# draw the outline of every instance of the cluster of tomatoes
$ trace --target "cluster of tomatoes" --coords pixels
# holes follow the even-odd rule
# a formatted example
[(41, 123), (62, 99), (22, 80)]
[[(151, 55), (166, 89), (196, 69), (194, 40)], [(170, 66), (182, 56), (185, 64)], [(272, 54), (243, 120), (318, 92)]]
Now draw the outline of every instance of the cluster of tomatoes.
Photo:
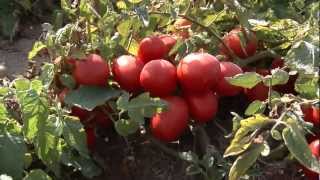
[[(169, 142), (177, 140), (187, 128), (191, 118), (196, 123), (204, 123), (213, 120), (218, 110), (218, 98), (224, 96), (233, 96), (243, 93), (247, 96), (249, 101), (260, 100), (262, 101), (268, 98), (269, 87), (261, 83), (250, 89), (245, 89), (231, 85), (226, 81), (225, 77), (230, 77), (245, 72), (254, 71), (264, 76), (270, 74), (270, 69), (281, 68), (285, 65), (282, 59), (274, 59), (269, 68), (240, 67), (232, 61), (230, 50), (237, 56), (243, 59), (256, 54), (258, 43), (254, 32), (245, 32), (241, 29), (237, 28), (228, 33), (223, 39), (224, 45), (220, 44), (220, 53), (226, 56), (227, 61), (220, 61), (214, 56), (207, 53), (201, 52), (192, 53), (187, 55), (178, 62), (171, 61), (168, 56), (169, 52), (176, 43), (177, 39), (173, 36), (169, 35), (160, 35), (147, 37), (141, 40), (139, 47), (137, 56), (123, 55), (113, 60), (110, 66), (99, 54), (90, 54), (85, 59), (81, 60), (68, 59), (68, 64), (73, 67), (72, 74), (75, 80), (78, 85), (101, 86), (107, 86), (108, 79), (113, 78), (120, 88), (126, 91), (136, 95), (142, 92), (149, 92), (152, 97), (159, 97), (167, 103), (168, 107), (165, 111), (155, 114), (150, 120), (150, 130), (155, 137), (165, 142)], [(71, 114), (78, 117), (82, 121), (89, 121), (93, 124), (109, 128), (112, 122), (107, 115), (113, 109), (102, 107), (97, 107), (92, 112), (73, 106)], [(309, 107), (303, 109), (306, 120), (319, 124), (319, 108)], [(294, 83), (297, 77), (292, 75), (287, 84), (271, 87), (281, 93), (295, 93), (294, 88)], [(89, 146), (94, 146), (95, 137), (94, 132), (94, 127), (86, 127)], [(59, 94), (62, 102), (65, 95), (69, 90), (65, 89)], [(319, 140), (311, 143), (311, 146), (319, 146)], [(241, 36), (245, 37), (245, 43), (241, 41)], [(185, 28), (181, 31), (186, 35)]]

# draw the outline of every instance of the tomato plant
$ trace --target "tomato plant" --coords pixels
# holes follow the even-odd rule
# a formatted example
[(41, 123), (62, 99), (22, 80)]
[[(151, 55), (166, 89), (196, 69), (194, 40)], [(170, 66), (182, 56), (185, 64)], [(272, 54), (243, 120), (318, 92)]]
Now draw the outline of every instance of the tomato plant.
[[(152, 170), (165, 173), (160, 176), (167, 180), (168, 167), (173, 167), (174, 178), (185, 179), (180, 170), (185, 168), (185, 174), (198, 179), (236, 180), (251, 177), (259, 179), (279, 177), (301, 179), (305, 177), (314, 178), (314, 173), (320, 173), (320, 163), (317, 152), (319, 141), (308, 143), (320, 133), (319, 124), (319, 1), (264, 0), (260, 1), (245, 0), (241, 1), (176, 1), (172, 2), (131, 0), (126, 1), (84, 0), (74, 1), (60, 0), (61, 11), (53, 23), (47, 22), (42, 25), (43, 31), (27, 56), (32, 62), (38, 54), (47, 58), (40, 72), (10, 80), (5, 78), (0, 80), (0, 178), (5, 177), (16, 179), (36, 179), (42, 177), (46, 179), (75, 179), (116, 178), (155, 179), (159, 178), (150, 169), (150, 162), (160, 162), (161, 170), (157, 170), (157, 163), (152, 163)], [(300, 163), (298, 170), (291, 167)], [(142, 174), (153, 174), (143, 178)]]

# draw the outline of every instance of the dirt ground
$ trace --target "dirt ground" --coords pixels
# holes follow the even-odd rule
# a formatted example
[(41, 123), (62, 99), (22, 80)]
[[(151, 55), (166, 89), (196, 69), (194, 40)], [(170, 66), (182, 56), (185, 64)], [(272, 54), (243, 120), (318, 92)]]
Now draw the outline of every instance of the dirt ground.
[[(41, 25), (28, 25), (23, 27), (13, 42), (0, 38), (0, 79), (7, 75), (11, 79), (20, 75), (26, 73), (28, 65), (29, 60), (27, 59), (28, 53), (31, 49), (33, 44), (41, 34)], [(39, 65), (48, 59), (38, 57), (34, 61)]]

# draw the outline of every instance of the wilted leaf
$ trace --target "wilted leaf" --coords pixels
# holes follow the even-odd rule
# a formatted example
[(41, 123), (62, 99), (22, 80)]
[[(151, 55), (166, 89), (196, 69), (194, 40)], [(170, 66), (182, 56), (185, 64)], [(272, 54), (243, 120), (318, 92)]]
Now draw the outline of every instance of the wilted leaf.
[(303, 165), (307, 168), (315, 172), (320, 173), (320, 162), (317, 158), (313, 156), (309, 148), (306, 140), (304, 136), (300, 131), (297, 122), (294, 120), (289, 118), (288, 120), (287, 118), (287, 123), (288, 127), (287, 127), (282, 131), (282, 135), (285, 143), (292, 155)]
[(260, 75), (254, 72), (247, 72), (243, 74), (239, 74), (232, 77), (227, 77), (225, 78), (229, 83), (233, 85), (238, 86), (245, 88), (252, 88), (258, 84), (258, 83), (262, 81), (262, 79)]
[(240, 121), (240, 126), (241, 126), (237, 131), (232, 140), (231, 143), (225, 151), (224, 156), (225, 157), (237, 155), (243, 152), (250, 147), (250, 146), (252, 142), (252, 138), (250, 138), (250, 133), (264, 126), (269, 122), (267, 121), (269, 118), (263, 115), (259, 114)]
[(81, 108), (86, 109), (90, 111), (94, 109), (97, 106), (103, 105), (105, 102), (120, 95), (120, 91), (108, 88), (103, 87), (87, 86), (82, 86), (76, 90), (72, 91), (66, 95), (65, 99), (65, 103), (77, 106)]
[(254, 144), (244, 153), (239, 156), (238, 157), (230, 169), (229, 176), (228, 180), (238, 180), (241, 176), (245, 174), (245, 173), (253, 164), (257, 159), (261, 153), (264, 149), (264, 144), (260, 143), (262, 144)]

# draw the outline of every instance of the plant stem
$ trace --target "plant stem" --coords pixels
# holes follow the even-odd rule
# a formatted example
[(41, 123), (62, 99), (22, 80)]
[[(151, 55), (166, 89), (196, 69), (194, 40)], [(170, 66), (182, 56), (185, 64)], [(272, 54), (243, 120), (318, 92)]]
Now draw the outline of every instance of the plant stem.
[(261, 52), (254, 55), (245, 59), (241, 60), (235, 61), (235, 63), (242, 67), (243, 67), (254, 62), (265, 59), (266, 58), (276, 58), (281, 57), (274, 52), (270, 50), (265, 50), (267, 51), (261, 51)]

